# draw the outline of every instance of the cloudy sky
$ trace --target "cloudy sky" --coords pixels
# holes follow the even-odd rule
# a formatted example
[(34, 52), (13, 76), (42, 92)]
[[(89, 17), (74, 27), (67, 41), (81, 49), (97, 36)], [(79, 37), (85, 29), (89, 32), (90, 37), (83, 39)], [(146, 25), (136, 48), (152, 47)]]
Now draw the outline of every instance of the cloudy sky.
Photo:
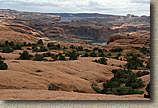
[(150, 0), (0, 0), (0, 9), (12, 9), (22, 11), (36, 12), (53, 13), (97, 13), (110, 14), (121, 15), (125, 15), (129, 13), (131, 14), (140, 15), (150, 15)]

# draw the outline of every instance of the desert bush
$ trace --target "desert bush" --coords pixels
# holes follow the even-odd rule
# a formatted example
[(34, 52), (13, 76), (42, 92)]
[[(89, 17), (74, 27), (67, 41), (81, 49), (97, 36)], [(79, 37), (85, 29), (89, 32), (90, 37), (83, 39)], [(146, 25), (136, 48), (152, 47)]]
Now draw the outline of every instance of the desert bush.
[(58, 91), (60, 88), (56, 85), (52, 83), (49, 85), (48, 86), (48, 90)]
[(135, 54), (132, 52), (128, 52), (127, 51), (126, 56), (133, 56)]
[(148, 62), (146, 66), (147, 69), (150, 69), (150, 62)]
[(100, 52), (98, 55), (98, 57), (105, 57), (105, 56), (104, 52)]
[(89, 55), (86, 51), (81, 57), (89, 57)]
[(138, 71), (136, 74), (137, 77), (142, 77), (140, 76), (148, 75), (150, 73), (147, 71), (142, 71), (144, 72)]
[(50, 47), (54, 47), (54, 43), (48, 43), (47, 45), (48, 49)]
[(50, 50), (60, 50), (61, 48), (60, 44), (55, 45), (52, 43), (48, 43), (47, 46)]
[(143, 62), (143, 60), (140, 60), (135, 53), (132, 57), (133, 58), (128, 58), (127, 60), (127, 64), (125, 65), (127, 68), (128, 69), (138, 69), (138, 67), (144, 67)]
[(14, 42), (10, 41), (12, 42), (8, 42), (9, 46), (14, 46), (15, 45)]
[(6, 59), (0, 56), (0, 70), (5, 70), (9, 67), (8, 66), (6, 63), (5, 64), (3, 60)]
[(53, 60), (57, 60), (58, 59), (58, 55), (53, 54), (51, 57)]
[(96, 62), (102, 64), (107, 65), (107, 59), (106, 59), (103, 57), (97, 60), (96, 58), (93, 62)]
[(112, 56), (112, 54), (110, 53), (108, 53), (107, 56)]
[(142, 79), (138, 78), (140, 79), (136, 79), (134, 76), (134, 79), (132, 75), (132, 77), (130, 76), (127, 80), (125, 85), (128, 87), (130, 86), (131, 87), (135, 89), (144, 87), (144, 85)]
[(44, 57), (43, 55), (37, 54), (36, 54), (33, 60), (36, 61), (43, 61)]
[(70, 47), (71, 49), (75, 49), (76, 47), (72, 45)]
[(44, 72), (41, 70), (37, 70), (34, 72)]
[(59, 60), (66, 60), (65, 57), (66, 56), (64, 56), (60, 53), (57, 55), (59, 56)]
[(124, 50), (121, 48), (115, 48), (110, 50), (112, 52), (122, 52)]
[(116, 87), (116, 92), (114, 94), (118, 95), (122, 95), (135, 94), (143, 94), (144, 92), (143, 91), (139, 91), (131, 88), (132, 87), (118, 87), (117, 89)]
[(33, 52), (38, 52), (38, 49), (36, 45), (33, 45), (32, 48)]
[(37, 41), (37, 44), (42, 45), (43, 45), (43, 41), (41, 39)]
[(135, 49), (136, 49), (143, 53), (144, 54), (149, 54), (150, 52), (151, 51), (144, 47), (140, 48), (142, 47), (135, 47)]
[(150, 98), (150, 81), (146, 88), (146, 90), (148, 94), (144, 94), (144, 98)]
[(42, 46), (39, 47), (41, 48), (36, 51), (39, 52), (43, 52), (48, 51), (46, 47)]
[(17, 44), (13, 46), (12, 45), (13, 50), (22, 50), (22, 46), (18, 44)]
[(94, 51), (90, 53), (90, 57), (97, 57), (97, 55)]
[(14, 51), (8, 46), (6, 46), (2, 48), (2, 53), (10, 53)]
[[(138, 91), (137, 88), (140, 88), (144, 86), (142, 81), (143, 80), (139, 79), (136, 78), (134, 73), (131, 72), (133, 71), (122, 69), (113, 69), (112, 72), (114, 75), (111, 79), (106, 81), (103, 85), (103, 90), (101, 90), (100, 89), (98, 93), (100, 93), (100, 90), (103, 95), (104, 94), (112, 94), (121, 95), (136, 94), (141, 94), (145, 92), (141, 91)], [(120, 86), (123, 85), (125, 86)]]
[(93, 48), (93, 51), (98, 51), (99, 49), (100, 48), (97, 47)]
[(85, 52), (90, 52), (92, 51), (88, 49), (84, 49)]
[(77, 51), (83, 51), (83, 47), (81, 46), (79, 46), (75, 49), (77, 49)]
[(76, 53), (76, 51), (71, 51), (73, 52), (69, 52), (68, 57), (69, 55), (69, 60), (77, 60), (79, 55), (80, 54)]
[(43, 53), (43, 56), (46, 57), (52, 57), (50, 56), (54, 55), (49, 52), (45, 53)]
[(95, 86), (92, 86), (92, 89), (98, 93), (102, 93), (102, 91), (100, 90), (101, 89)]
[(20, 57), (17, 59), (22, 60), (30, 60), (33, 56), (26, 51), (21, 52), (23, 53), (19, 53)]

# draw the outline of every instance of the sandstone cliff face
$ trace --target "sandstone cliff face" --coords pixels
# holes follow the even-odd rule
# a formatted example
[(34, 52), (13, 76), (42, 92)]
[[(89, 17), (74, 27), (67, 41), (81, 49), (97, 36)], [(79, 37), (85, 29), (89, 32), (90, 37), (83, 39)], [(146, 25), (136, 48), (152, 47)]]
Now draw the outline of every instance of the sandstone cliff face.
[(112, 32), (112, 30), (106, 27), (93, 25), (80, 25), (68, 24), (64, 25), (66, 24), (62, 25), (59, 25), (59, 27), (63, 28), (66, 34), (71, 35), (75, 35), (73, 36), (74, 38), (77, 37), (80, 39), (91, 40), (100, 40), (98, 41), (103, 40), (107, 40), (109, 36)]
[(122, 33), (133, 32), (145, 30), (146, 31), (150, 31), (150, 24), (125, 24), (118, 26), (114, 26), (110, 28), (115, 31), (117, 33)]
[(61, 40), (73, 41), (78, 40), (78, 42), (87, 41), (87, 40), (94, 41), (100, 41), (107, 40), (113, 31), (109, 28), (108, 27), (93, 25), (87, 24), (80, 24), (82, 25), (77, 24), (73, 24), (67, 23), (69, 24), (59, 23), (43, 22), (38, 22), (38, 21), (31, 23), (30, 21), (27, 25), (32, 27), (33, 28), (37, 30), (39, 30), (45, 34), (45, 36), (46, 36), (52, 39)]
[(124, 34), (110, 36), (110, 38), (108, 40), (107, 44), (115, 44), (113, 43), (117, 44), (116, 43), (121, 45), (122, 44), (123, 45), (124, 44), (128, 45), (133, 44), (145, 44), (146, 42), (150, 42), (150, 32), (146, 31), (139, 31), (135, 32)]
[(42, 36), (42, 32), (41, 34), (40, 32), (35, 30), (23, 25), (19, 25), (13, 24), (14, 25), (7, 23), (0, 23), (0, 43), (4, 43), (6, 41), (13, 41), (19, 43), (27, 42), (28, 44), (28, 42), (33, 43), (37, 42), (39, 36), (40, 37)]

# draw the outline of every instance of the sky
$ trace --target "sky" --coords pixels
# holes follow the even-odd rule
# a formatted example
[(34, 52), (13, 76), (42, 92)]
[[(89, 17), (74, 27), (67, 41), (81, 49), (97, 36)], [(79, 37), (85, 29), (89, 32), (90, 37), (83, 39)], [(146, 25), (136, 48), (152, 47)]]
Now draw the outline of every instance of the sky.
[(50, 13), (98, 13), (104, 14), (123, 15), (129, 14), (140, 15), (150, 15), (150, 0), (0, 0), (0, 9), (11, 9), (21, 11), (35, 12)]

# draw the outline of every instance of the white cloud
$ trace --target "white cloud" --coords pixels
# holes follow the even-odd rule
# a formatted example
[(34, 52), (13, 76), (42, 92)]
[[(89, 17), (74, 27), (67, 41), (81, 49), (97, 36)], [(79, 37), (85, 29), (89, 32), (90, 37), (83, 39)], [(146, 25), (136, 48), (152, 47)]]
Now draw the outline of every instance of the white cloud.
[(150, 15), (150, 0), (77, 0), (79, 1), (75, 0), (0, 0), (0, 7), (4, 9), (14, 9), (24, 11), (31, 11), (51, 13), (56, 13), (60, 12), (65, 13), (72, 13), (70, 12), (77, 13), (99, 13), (112, 14), (121, 15), (125, 15), (129, 13), (139, 15)]

